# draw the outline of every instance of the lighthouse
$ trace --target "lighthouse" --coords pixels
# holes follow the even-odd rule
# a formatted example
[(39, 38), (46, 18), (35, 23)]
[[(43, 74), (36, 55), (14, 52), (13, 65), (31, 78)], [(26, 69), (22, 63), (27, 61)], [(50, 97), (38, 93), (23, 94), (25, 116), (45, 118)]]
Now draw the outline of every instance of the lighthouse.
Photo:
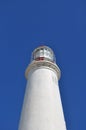
[(62, 105), (60, 95), (59, 86), (58, 82), (61, 76), (61, 73), (59, 68), (56, 64), (56, 59), (54, 53), (52, 49), (46, 46), (40, 46), (33, 51), (31, 58), (31, 62), (26, 69), (25, 74), (27, 81), (26, 89), (23, 103), (21, 115), (20, 119), (19, 128), (18, 130), (66, 130), (65, 120), (64, 117)]

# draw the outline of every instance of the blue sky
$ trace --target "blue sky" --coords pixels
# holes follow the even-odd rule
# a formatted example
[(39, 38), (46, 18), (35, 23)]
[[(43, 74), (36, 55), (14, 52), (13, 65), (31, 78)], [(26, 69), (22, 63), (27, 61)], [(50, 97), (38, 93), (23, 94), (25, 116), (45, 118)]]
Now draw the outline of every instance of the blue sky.
[(26, 83), (26, 80), (24, 76), (25, 69), (30, 62), (31, 52), (37, 47), (41, 45), (47, 45), (53, 49), (56, 55), (57, 63), (61, 69), (62, 75), (59, 83), (64, 112), (66, 122), (67, 126), (67, 130), (86, 130), (86, 0), (71, 0), (73, 1), (65, 0), (10, 0), (4, 1), (6, 0), (0, 0), (0, 130), (17, 130), (23, 101)]

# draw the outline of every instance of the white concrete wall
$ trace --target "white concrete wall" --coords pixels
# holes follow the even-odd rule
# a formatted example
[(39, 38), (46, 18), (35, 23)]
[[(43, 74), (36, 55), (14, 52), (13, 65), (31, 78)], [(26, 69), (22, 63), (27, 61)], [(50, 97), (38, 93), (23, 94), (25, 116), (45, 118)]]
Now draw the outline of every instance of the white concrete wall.
[(26, 90), (23, 106), (20, 123), (19, 128), (19, 130), (66, 130), (66, 126), (65, 125), (63, 113), (60, 96), (58, 82), (57, 76), (55, 72), (49, 69), (45, 68), (42, 67), (42, 68), (37, 69), (30, 72), (28, 76), (28, 78)]

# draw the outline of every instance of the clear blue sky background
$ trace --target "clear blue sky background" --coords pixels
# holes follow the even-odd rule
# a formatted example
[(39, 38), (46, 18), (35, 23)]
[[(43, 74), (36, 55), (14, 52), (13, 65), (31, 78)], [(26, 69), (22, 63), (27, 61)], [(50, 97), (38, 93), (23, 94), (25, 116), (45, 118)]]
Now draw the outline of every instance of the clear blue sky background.
[(24, 76), (25, 69), (30, 62), (31, 52), (37, 47), (41, 45), (47, 45), (51, 47), (54, 51), (57, 59), (57, 63), (62, 71), (62, 75), (61, 79), (59, 83), (65, 117), (67, 126), (67, 130), (86, 130), (86, 0), (29, 0), (0, 0), (0, 130), (17, 130), (23, 101), (26, 83), (26, 80)]

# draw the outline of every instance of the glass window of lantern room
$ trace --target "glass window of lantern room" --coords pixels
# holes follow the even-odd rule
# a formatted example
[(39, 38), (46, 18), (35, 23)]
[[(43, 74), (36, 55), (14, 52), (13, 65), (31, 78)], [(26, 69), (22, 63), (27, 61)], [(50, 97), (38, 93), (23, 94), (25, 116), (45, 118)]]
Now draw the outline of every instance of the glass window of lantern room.
[(43, 57), (44, 55), (44, 50), (42, 48), (40, 51), (40, 57)]

